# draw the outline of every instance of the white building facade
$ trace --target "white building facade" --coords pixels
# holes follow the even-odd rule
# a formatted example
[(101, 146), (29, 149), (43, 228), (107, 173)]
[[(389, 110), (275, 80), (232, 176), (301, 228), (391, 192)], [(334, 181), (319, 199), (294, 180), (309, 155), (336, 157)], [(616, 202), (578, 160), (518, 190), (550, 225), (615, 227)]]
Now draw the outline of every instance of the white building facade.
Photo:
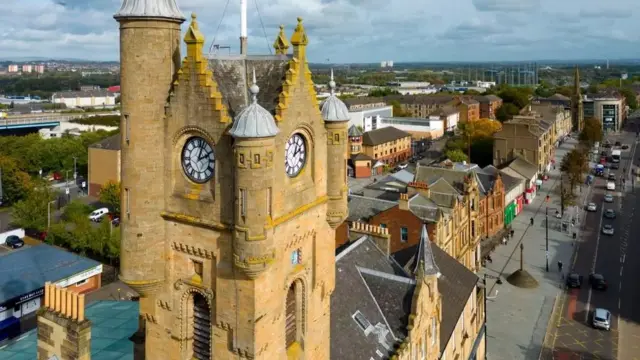
[(52, 95), (51, 102), (57, 104), (65, 104), (67, 108), (98, 107), (108, 107), (115, 106), (116, 102), (116, 95), (107, 91), (106, 89), (98, 89), (100, 90), (80, 91), (71, 91), (55, 93)]
[(431, 139), (436, 139), (442, 137), (444, 134), (444, 121), (438, 118), (434, 119), (399, 117), (386, 117), (378, 119), (377, 128), (393, 127), (411, 134), (413, 139), (422, 139), (426, 138)]
[(349, 126), (361, 127), (363, 132), (376, 130), (378, 127), (379, 120), (384, 117), (393, 117), (393, 107), (383, 102), (379, 103), (361, 104), (356, 104), (349, 106), (349, 113), (350, 117)]

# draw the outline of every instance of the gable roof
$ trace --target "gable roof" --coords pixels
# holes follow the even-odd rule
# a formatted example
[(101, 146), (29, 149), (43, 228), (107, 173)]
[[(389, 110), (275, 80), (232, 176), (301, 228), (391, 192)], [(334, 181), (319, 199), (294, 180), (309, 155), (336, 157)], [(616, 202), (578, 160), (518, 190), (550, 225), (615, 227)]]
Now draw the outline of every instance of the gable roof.
[(501, 177), (505, 191), (507, 192), (512, 190), (525, 180), (514, 177), (498, 169), (492, 165), (488, 165), (480, 171), (485, 174), (490, 174), (495, 176), (499, 173)]
[(558, 93), (556, 93), (546, 99), (549, 100), (564, 101), (568, 101), (572, 100), (568, 97)]
[(514, 159), (507, 163), (502, 167), (504, 168), (508, 167), (528, 180), (532, 179), (536, 176), (537, 172), (537, 167), (531, 163), (519, 156), (516, 156)]
[(373, 146), (382, 144), (401, 139), (412, 136), (410, 134), (402, 130), (398, 129), (394, 127), (387, 127), (369, 131), (364, 133), (363, 138), (363, 145), (369, 146)]
[(384, 254), (368, 236), (364, 236), (336, 255), (336, 284), (331, 299), (331, 358), (335, 359), (356, 360), (374, 358), (379, 358), (378, 351), (388, 358), (395, 351), (394, 346), (406, 337), (406, 327), (411, 309), (413, 291), (415, 287), (414, 282), (409, 276), (395, 261)]
[(347, 218), (348, 221), (368, 220), (370, 218), (397, 205), (397, 202), (390, 201), (374, 198), (361, 196), (352, 194), (348, 196), (348, 204), (349, 214)]
[(119, 134), (115, 134), (117, 135), (110, 136), (89, 146), (91, 148), (99, 149), (114, 150), (121, 150), (121, 135)]

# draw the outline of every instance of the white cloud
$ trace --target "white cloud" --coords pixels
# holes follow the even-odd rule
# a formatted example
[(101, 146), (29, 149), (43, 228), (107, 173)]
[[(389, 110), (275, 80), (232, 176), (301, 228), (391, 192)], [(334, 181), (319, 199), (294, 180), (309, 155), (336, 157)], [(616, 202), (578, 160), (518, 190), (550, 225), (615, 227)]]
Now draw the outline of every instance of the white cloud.
[[(298, 16), (303, 17), (309, 40), (309, 56), (315, 62), (377, 62), (381, 60), (408, 61), (471, 61), (634, 57), (639, 44), (640, 23), (633, 20), (633, 9), (638, 0), (618, 0), (611, 5), (594, 0), (458, 0), (417, 2), (413, 0), (258, 0), (258, 11), (254, 0), (248, 0), (250, 52), (266, 53), (273, 42), (280, 24), (285, 25), (288, 36), (292, 34)], [(118, 60), (118, 25), (112, 16), (120, 7), (120, 0), (3, 0), (3, 8), (11, 10), (0, 12), (2, 58), (17, 57), (77, 58), (97, 60)], [(176, 0), (185, 15), (197, 12), (201, 29), (207, 38), (207, 48), (214, 38), (217, 44), (230, 45), (237, 51), (239, 30), (239, 0), (229, 0), (227, 10), (222, 18), (227, 0)]]

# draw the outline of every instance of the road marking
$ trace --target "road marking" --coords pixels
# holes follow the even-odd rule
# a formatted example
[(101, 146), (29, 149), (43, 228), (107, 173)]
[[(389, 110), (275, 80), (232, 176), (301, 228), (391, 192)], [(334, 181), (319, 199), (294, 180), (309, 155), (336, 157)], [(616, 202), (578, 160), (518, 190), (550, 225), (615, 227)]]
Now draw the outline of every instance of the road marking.
[(619, 297), (618, 304), (618, 309), (621, 309), (621, 300)]
[(622, 282), (620, 282), (619, 285), (619, 291), (621, 291), (622, 287)]
[(624, 264), (626, 256), (627, 255), (623, 254), (620, 259), (621, 264)]
[(622, 277), (623, 271), (623, 267), (621, 267), (620, 270), (620, 275), (618, 276)]

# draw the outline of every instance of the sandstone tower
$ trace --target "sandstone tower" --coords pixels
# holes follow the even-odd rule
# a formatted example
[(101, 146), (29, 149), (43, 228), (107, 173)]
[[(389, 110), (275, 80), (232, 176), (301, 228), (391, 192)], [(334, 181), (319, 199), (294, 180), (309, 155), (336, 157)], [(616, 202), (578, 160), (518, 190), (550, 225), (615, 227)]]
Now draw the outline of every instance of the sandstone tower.
[(180, 62), (179, 49), (180, 24), (184, 19), (174, 0), (125, 0), (116, 16), (121, 29), (122, 141), (122, 232), (121, 279), (141, 294), (140, 327), (145, 335), (146, 359), (329, 359), (330, 297), (335, 281), (335, 228), (345, 219), (347, 211), (346, 165), (348, 110), (333, 92), (319, 110), (306, 56), (308, 40), (300, 18), (289, 42), (282, 26), (274, 45), (276, 55), (257, 56), (247, 55), (246, 14), (242, 16), (241, 54), (207, 58), (203, 53), (204, 40), (194, 16), (184, 37), (188, 55)]
[(580, 79), (578, 66), (576, 65), (574, 72), (574, 86), (571, 103), (572, 123), (573, 131), (581, 131), (584, 125), (584, 121), (583, 100), (581, 93)]

